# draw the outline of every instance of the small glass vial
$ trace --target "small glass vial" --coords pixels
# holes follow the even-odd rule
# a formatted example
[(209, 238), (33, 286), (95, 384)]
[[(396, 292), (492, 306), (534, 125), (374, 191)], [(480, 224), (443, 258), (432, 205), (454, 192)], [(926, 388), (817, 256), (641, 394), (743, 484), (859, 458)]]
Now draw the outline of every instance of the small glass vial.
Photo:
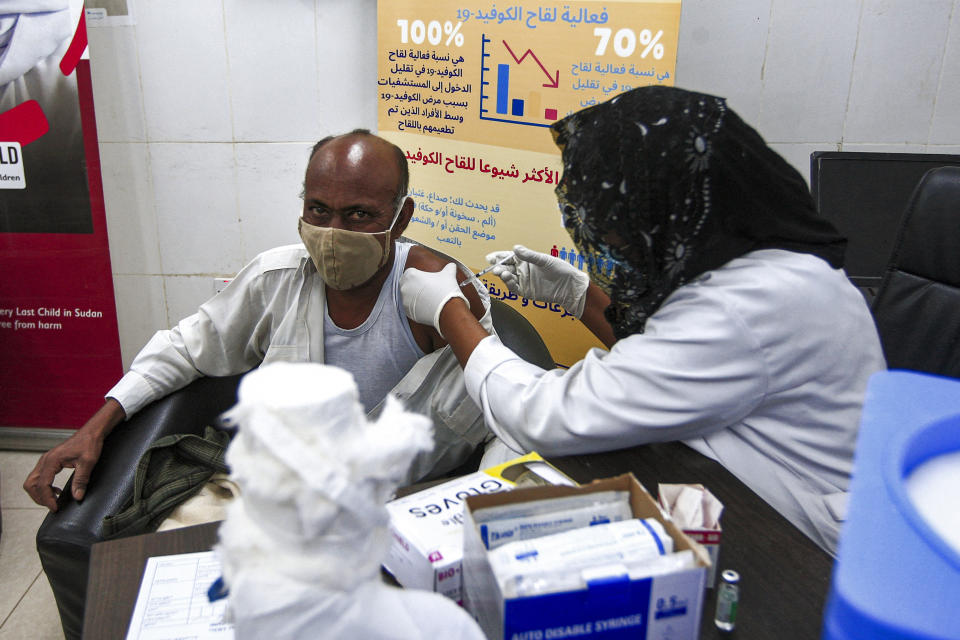
[(724, 570), (721, 575), (722, 580), (716, 595), (716, 607), (715, 624), (721, 631), (732, 631), (735, 627), (739, 593), (739, 574), (732, 570)]

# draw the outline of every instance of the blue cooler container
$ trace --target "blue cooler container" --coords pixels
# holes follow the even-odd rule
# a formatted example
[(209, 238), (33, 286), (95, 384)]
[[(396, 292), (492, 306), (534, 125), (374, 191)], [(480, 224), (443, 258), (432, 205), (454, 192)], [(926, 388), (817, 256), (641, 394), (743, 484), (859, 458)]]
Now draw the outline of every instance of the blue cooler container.
[[(960, 555), (926, 524), (908, 497), (904, 481), (916, 466), (938, 455), (960, 451), (960, 381), (902, 371), (878, 373), (870, 379), (857, 444), (847, 518), (841, 536), (824, 623), (822, 638), (832, 640), (873, 639), (960, 639)], [(960, 509), (960, 487), (956, 487), (956, 506)]]

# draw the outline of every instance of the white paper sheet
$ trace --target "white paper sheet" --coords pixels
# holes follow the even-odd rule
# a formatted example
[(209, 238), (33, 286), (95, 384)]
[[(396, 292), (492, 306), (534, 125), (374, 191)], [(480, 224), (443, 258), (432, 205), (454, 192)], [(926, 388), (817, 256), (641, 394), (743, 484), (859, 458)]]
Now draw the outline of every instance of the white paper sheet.
[(167, 640), (178, 638), (232, 640), (234, 636), (232, 624), (223, 622), (227, 599), (223, 599), (212, 603), (208, 601), (207, 592), (212, 583), (221, 575), (220, 563), (213, 551), (154, 557), (148, 559), (126, 640)]

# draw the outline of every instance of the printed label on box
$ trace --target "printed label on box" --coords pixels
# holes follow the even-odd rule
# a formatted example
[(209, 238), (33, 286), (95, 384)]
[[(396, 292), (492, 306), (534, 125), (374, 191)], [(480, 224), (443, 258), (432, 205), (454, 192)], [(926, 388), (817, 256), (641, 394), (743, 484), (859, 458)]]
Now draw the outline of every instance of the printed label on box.
[[(651, 497), (631, 474), (598, 481), (573, 490), (551, 487), (517, 491), (469, 499), (465, 513), (463, 577), (465, 606), (478, 621), (487, 637), (506, 640), (541, 640), (565, 638), (583, 638), (663, 640), (696, 640), (700, 626), (706, 575), (710, 562), (705, 550), (668, 519)], [(474, 515), (486, 508), (609, 490), (629, 491), (633, 517), (654, 519), (665, 528), (677, 549), (692, 555), (695, 564), (646, 577), (625, 571), (610, 573), (610, 565), (596, 566), (603, 578), (590, 580), (585, 570), (573, 570), (573, 578), (562, 583), (573, 585), (562, 590), (528, 596), (511, 596), (499, 582), (491, 562), (491, 553), (483, 543)]]

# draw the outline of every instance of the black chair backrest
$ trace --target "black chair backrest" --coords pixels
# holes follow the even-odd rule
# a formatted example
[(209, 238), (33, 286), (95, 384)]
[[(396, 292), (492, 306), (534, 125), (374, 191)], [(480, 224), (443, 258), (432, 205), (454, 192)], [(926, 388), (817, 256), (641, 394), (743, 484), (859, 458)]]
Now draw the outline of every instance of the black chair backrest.
[(888, 366), (892, 369), (906, 369), (953, 377), (960, 377), (960, 167), (943, 167), (928, 171), (915, 189), (903, 215), (894, 250), (872, 308)]
[(132, 494), (137, 462), (151, 443), (163, 436), (179, 433), (202, 434), (206, 425), (215, 424), (219, 414), (228, 409), (236, 402), (237, 387), (242, 374), (226, 377), (201, 377), (183, 388), (152, 403), (113, 430), (106, 440), (101, 457), (93, 471), (87, 493), (82, 503), (75, 502), (70, 495), (73, 477), (67, 483), (58, 501), (59, 511), (47, 515), (37, 532), (36, 539), (37, 550), (58, 606), (64, 635), (69, 640), (80, 639), (82, 631), (91, 545), (103, 540), (102, 520), (106, 516), (118, 512)]
[(493, 324), (502, 343), (523, 359), (544, 369), (552, 369), (556, 366), (548, 349), (537, 331), (524, 316), (501, 300), (491, 299), (491, 311)]

